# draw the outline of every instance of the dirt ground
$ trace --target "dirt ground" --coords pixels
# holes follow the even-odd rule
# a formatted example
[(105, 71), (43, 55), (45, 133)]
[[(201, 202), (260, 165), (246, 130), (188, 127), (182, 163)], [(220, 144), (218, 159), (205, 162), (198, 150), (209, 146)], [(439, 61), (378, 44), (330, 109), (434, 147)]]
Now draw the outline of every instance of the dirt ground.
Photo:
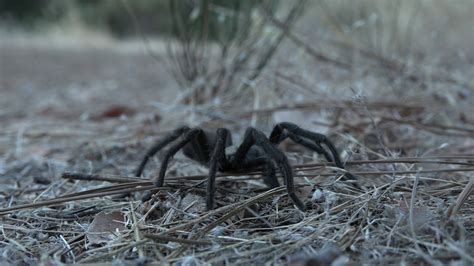
[[(58, 108), (56, 112), (68, 114), (72, 116), (97, 110), (105, 109), (109, 104), (142, 105), (148, 99), (158, 99), (171, 93), (165, 91), (172, 80), (166, 70), (165, 62), (158, 62), (153, 59), (136, 44), (134, 51), (124, 51), (112, 44), (100, 47), (85, 44), (81, 46), (49, 47), (46, 43), (22, 45), (6, 42), (1, 45), (0, 54), (1, 62), (2, 110), (2, 115), (6, 115), (7, 111), (19, 115), (31, 115), (49, 108)], [(163, 57), (162, 53), (156, 56)]]
[[(156, 61), (140, 48), (140, 44), (135, 44), (134, 48), (130, 49), (116, 46), (112, 44), (102, 45), (49, 45), (43, 40), (32, 39), (31, 43), (23, 41), (3, 41), (0, 45), (0, 75), (1, 97), (0, 122), (3, 133), (1, 151), (5, 156), (14, 153), (27, 161), (48, 152), (43, 148), (49, 145), (58, 145), (59, 140), (74, 146), (83, 141), (94, 141), (95, 137), (100, 135), (101, 130), (119, 130), (130, 122), (126, 117), (133, 117), (139, 120), (156, 119), (152, 102), (165, 102), (173, 97), (169, 84), (173, 82), (166, 70), (165, 63)], [(26, 145), (12, 146), (11, 137), (24, 138)], [(73, 131), (90, 130), (87, 137), (77, 143), (75, 138), (84, 134)], [(59, 132), (57, 138), (45, 136), (55, 131)], [(102, 127), (106, 122), (111, 123), (110, 128)], [(40, 136), (36, 139), (28, 140), (29, 136)], [(157, 53), (157, 57), (163, 56)], [(21, 135), (17, 135), (19, 129)]]

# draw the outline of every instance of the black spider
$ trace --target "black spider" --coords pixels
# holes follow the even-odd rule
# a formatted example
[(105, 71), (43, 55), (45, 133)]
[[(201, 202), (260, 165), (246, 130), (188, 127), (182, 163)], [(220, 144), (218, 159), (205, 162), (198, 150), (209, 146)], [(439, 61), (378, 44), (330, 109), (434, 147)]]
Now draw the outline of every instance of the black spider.
[[(336, 149), (326, 136), (303, 129), (292, 123), (284, 122), (276, 125), (268, 138), (260, 131), (250, 127), (246, 131), (243, 141), (234, 154), (226, 155), (225, 149), (232, 145), (231, 134), (228, 129), (220, 128), (214, 133), (208, 132), (198, 128), (181, 127), (175, 130), (149, 149), (136, 171), (136, 176), (140, 176), (148, 160), (168, 144), (180, 138), (164, 155), (158, 177), (153, 182), (158, 187), (162, 187), (169, 160), (181, 149), (186, 156), (209, 167), (209, 173), (207, 183), (207, 208), (211, 210), (214, 206), (215, 182), (216, 171), (226, 172), (247, 170), (259, 166), (264, 166), (265, 182), (272, 187), (278, 187), (279, 183), (276, 177), (275, 168), (279, 168), (284, 178), (289, 197), (300, 210), (305, 211), (305, 206), (302, 201), (298, 199), (294, 191), (293, 172), (285, 154), (277, 148), (278, 144), (288, 138), (324, 156), (329, 162), (334, 162), (337, 167), (344, 168)], [(355, 179), (353, 175), (346, 172), (342, 180)], [(332, 156), (320, 145), (325, 144)]]

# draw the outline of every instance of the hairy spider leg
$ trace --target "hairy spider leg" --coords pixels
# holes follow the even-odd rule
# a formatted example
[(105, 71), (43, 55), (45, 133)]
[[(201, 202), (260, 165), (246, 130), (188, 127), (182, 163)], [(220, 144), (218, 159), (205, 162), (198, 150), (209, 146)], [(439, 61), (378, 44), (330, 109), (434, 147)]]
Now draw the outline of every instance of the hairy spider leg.
[(298, 136), (297, 135), (290, 132), (286, 132), (282, 130), (281, 136), (276, 140), (276, 138), (272, 138), (272, 137), (269, 138), (271, 142), (277, 145), (286, 139), (289, 138), (294, 142), (303, 146), (318, 153), (318, 154), (322, 154), (328, 162), (333, 162), (333, 159), (329, 153), (319, 144), (315, 142), (313, 142)]
[(224, 172), (237, 171), (246, 171), (246, 170), (258, 167), (263, 166), (263, 175), (265, 184), (266, 184), (272, 188), (279, 187), (280, 185), (276, 177), (275, 167), (271, 160), (264, 156), (253, 158), (249, 159), (248, 152), (244, 157), (243, 161), (234, 161), (232, 155), (230, 158), (233, 162), (237, 162), (233, 166), (228, 160), (225, 166), (219, 169)]
[[(291, 134), (296, 136), (308, 139), (314, 141), (317, 145), (324, 144), (330, 151), (332, 155), (333, 160), (336, 166), (342, 169), (345, 169), (341, 161), (337, 151), (335, 147), (329, 139), (325, 135), (313, 132), (303, 129), (296, 125), (292, 123), (287, 122), (283, 122), (276, 125), (272, 131), (269, 138), (271, 143), (277, 143), (282, 137), (284, 130), (286, 130), (290, 133), (292, 133), (288, 135), (291, 139)], [(345, 172), (344, 175), (343, 180), (354, 180), (356, 179), (350, 172)], [(303, 146), (307, 146), (301, 143)], [(294, 141), (298, 143), (295, 139)]]
[(276, 177), (276, 171), (275, 167), (272, 162), (272, 161), (267, 159), (264, 168), (264, 180), (266, 184), (272, 188), (275, 188), (280, 186), (280, 185)]
[(186, 126), (175, 129), (168, 135), (166, 136), (149, 149), (138, 167), (135, 172), (135, 176), (140, 177), (149, 159), (162, 149), (167, 145), (177, 139), (186, 132), (187, 132), (191, 129), (190, 128)]
[(158, 177), (153, 181), (155, 185), (155, 186), (159, 187), (163, 186), (165, 176), (169, 160), (181, 149), (187, 144), (191, 141), (196, 138), (196, 136), (200, 133), (202, 133), (202, 130), (193, 128), (186, 132), (184, 134), (181, 140), (180, 140), (169, 148), (169, 150), (164, 154), (163, 159), (161, 163), (160, 171)]
[(216, 174), (217, 170), (223, 168), (228, 167), (229, 162), (228, 161), (225, 153), (225, 149), (227, 137), (231, 133), (227, 129), (223, 128), (218, 128), (216, 134), (216, 141), (209, 162), (209, 173), (207, 183), (207, 196), (206, 205), (208, 210), (212, 210), (214, 206), (215, 192), (216, 188), (215, 187), (215, 182)]
[(244, 159), (249, 150), (250, 150), (251, 146), (256, 145), (260, 147), (280, 169), (284, 177), (288, 195), (293, 202), (299, 209), (303, 211), (306, 209), (304, 204), (296, 195), (294, 190), (294, 186), (293, 175), (292, 169), (284, 153), (277, 149), (275, 145), (271, 143), (263, 133), (253, 128), (248, 128), (245, 133), (243, 142), (238, 148), (233, 158), (231, 163), (233, 168), (238, 169), (240, 164)]

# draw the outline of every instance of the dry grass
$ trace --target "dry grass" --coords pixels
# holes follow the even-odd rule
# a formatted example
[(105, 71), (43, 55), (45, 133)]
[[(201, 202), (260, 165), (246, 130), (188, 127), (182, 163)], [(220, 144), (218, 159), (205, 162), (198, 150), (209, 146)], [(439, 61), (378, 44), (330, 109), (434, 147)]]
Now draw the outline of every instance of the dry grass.
[[(40, 157), (5, 161), (4, 176), (18, 176), (18, 181), (4, 186), (2, 217), (2, 250), (10, 263), (28, 262), (36, 259), (74, 263), (140, 260), (167, 262), (226, 263), (302, 263), (310, 259), (321, 261), (392, 263), (403, 260), (409, 263), (461, 261), (472, 263), (472, 229), (474, 221), (471, 193), (474, 155), (462, 151), (462, 146), (446, 148), (420, 156), (410, 157), (393, 154), (386, 156), (383, 149), (373, 149), (350, 138), (346, 142), (356, 160), (347, 161), (348, 169), (359, 177), (358, 183), (364, 187), (359, 189), (340, 181), (329, 163), (314, 163), (312, 155), (304, 152), (289, 153), (295, 169), (301, 197), (306, 199), (311, 208), (305, 213), (298, 211), (287, 198), (284, 187), (266, 191), (258, 171), (250, 174), (222, 175), (218, 177), (217, 209), (207, 212), (204, 207), (204, 183), (206, 170), (179, 156), (168, 172), (167, 187), (158, 190), (153, 201), (142, 203), (137, 200), (117, 199), (112, 196), (124, 193), (154, 189), (149, 181), (136, 178), (105, 174), (129, 173), (150, 141), (137, 144), (138, 135), (161, 135), (149, 128), (129, 122), (126, 133), (109, 131), (115, 127), (113, 119), (107, 126), (93, 122), (75, 128), (71, 125), (31, 125), (26, 135), (2, 134), (4, 145), (13, 146), (6, 141), (29, 143), (29, 147), (39, 147), (45, 136), (54, 136), (59, 149), (47, 148), (50, 157), (63, 156), (64, 165), (57, 161)], [(105, 221), (103, 225), (112, 237), (96, 244), (91, 244), (90, 224), (101, 211), (120, 211), (123, 225), (118, 232)], [(421, 145), (385, 149), (392, 151), (403, 149), (406, 154), (419, 151)], [(81, 173), (104, 173), (95, 175), (63, 175), (64, 168)], [(72, 139), (81, 145), (63, 149)], [(347, 113), (354, 114), (346, 104)]]
[[(474, 207), (472, 196), (474, 177), (474, 137), (472, 68), (470, 50), (463, 50), (462, 40), (451, 38), (443, 44), (453, 48), (442, 52), (435, 44), (419, 58), (417, 42), (428, 42), (419, 36), (430, 28), (422, 27), (445, 6), (437, 1), (421, 1), (422, 7), (432, 3), (431, 16), (421, 17), (413, 33), (407, 33), (405, 24), (392, 25), (393, 21), (405, 21), (413, 14), (412, 3), (404, 0), (396, 13), (388, 2), (359, 1), (349, 9), (338, 7), (339, 1), (317, 1), (310, 6), (329, 16), (306, 16), (287, 37), (275, 59), (249, 88), (254, 97), (240, 99), (231, 93), (198, 106), (181, 105), (155, 99), (122, 109), (98, 113), (96, 100), (102, 92), (109, 98), (109, 91), (96, 90), (86, 97), (91, 101), (80, 114), (70, 115), (67, 103), (58, 102), (56, 107), (25, 105), (26, 114), (0, 108), (0, 160), (0, 232), (1, 262), (13, 264), (60, 263), (151, 263), (197, 265), (202, 264), (282, 264), (303, 265), (313, 263), (320, 265), (371, 264), (450, 264), (470, 265), (474, 263)], [(268, 190), (264, 184), (259, 170), (243, 174), (218, 174), (216, 209), (205, 211), (205, 188), (207, 169), (178, 154), (170, 166), (164, 188), (154, 188), (148, 180), (130, 176), (146, 148), (182, 122), (209, 128), (227, 127), (233, 130), (237, 144), (246, 126), (253, 125), (268, 133), (274, 122), (288, 120), (329, 136), (338, 147), (349, 171), (358, 176), (359, 189), (341, 179), (341, 170), (306, 150), (286, 141), (282, 146), (294, 167), (300, 198), (305, 199), (310, 209), (302, 213), (291, 204), (284, 187)], [(355, 30), (365, 33), (330, 31), (328, 26), (308, 34), (308, 20), (328, 23), (339, 29), (357, 22)], [(142, 191), (156, 191), (152, 200), (144, 203), (134, 198), (116, 198), (123, 193), (132, 193), (138, 198)], [(155, 176), (160, 163), (158, 158), (151, 162), (145, 176)], [(362, 23), (374, 12), (384, 19), (378, 24)], [(447, 14), (464, 14), (460, 2), (446, 10)], [(446, 61), (455, 51), (464, 51), (465, 57)], [(446, 23), (454, 30), (464, 31), (461, 22)], [(405, 40), (412, 38), (412, 44), (390, 42), (390, 38)], [(123, 89), (131, 102), (137, 101), (125, 85)], [(159, 93), (166, 95), (178, 90), (168, 86)], [(279, 21), (273, 21), (273, 30), (279, 29)]]

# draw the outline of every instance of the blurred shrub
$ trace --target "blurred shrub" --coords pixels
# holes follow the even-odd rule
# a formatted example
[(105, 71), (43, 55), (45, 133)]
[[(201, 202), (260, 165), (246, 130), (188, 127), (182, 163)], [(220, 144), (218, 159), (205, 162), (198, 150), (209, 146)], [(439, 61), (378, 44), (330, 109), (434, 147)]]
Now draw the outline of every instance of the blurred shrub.
[(237, 29), (239, 25), (248, 25), (252, 19), (251, 16), (254, 9), (259, 7), (264, 1), (244, 0), (211, 0), (189, 1), (177, 1), (169, 0), (170, 14), (174, 20), (173, 23), (172, 34), (177, 37), (184, 38), (216, 40), (220, 42), (239, 37), (241, 38), (246, 36), (250, 30), (249, 28), (242, 28), (237, 36)]
[[(76, 6), (83, 21), (87, 25), (94, 28), (101, 28), (111, 33), (117, 37), (124, 37), (136, 34), (135, 26), (122, 1), (85, 0), (76, 0)], [(168, 1), (164, 0), (129, 0), (125, 2), (132, 11), (135, 18), (140, 28), (140, 30), (148, 34), (159, 35), (167, 35), (171, 33), (171, 18), (168, 10)]]
[(30, 28), (34, 26), (38, 23), (47, 22), (55, 22), (61, 19), (66, 9), (65, 1), (57, 0), (33, 0), (35, 1), (27, 0), (0, 0), (0, 21), (16, 24), (26, 28)]
[[(136, 30), (133, 22), (126, 10), (122, 0), (0, 0), (0, 20), (9, 22), (25, 28), (33, 28), (59, 22), (71, 14), (76, 14), (82, 24), (92, 28), (106, 31), (117, 37), (127, 37), (135, 34)], [(195, 27), (201, 22), (195, 17), (199, 12), (199, 5), (195, 4), (201, 1), (183, 0), (176, 1), (162, 0), (126, 0), (125, 3), (132, 11), (141, 31), (147, 34), (158, 35), (174, 35), (172, 28), (172, 18), (170, 10), (170, 3), (175, 2), (181, 15), (188, 18), (186, 26)], [(209, 37), (214, 40), (217, 35), (230, 30), (231, 24), (222, 23), (223, 14), (217, 11), (239, 4), (249, 10), (261, 1), (245, 0), (209, 0), (210, 4), (216, 7), (217, 12), (214, 12), (208, 16), (209, 30)]]

